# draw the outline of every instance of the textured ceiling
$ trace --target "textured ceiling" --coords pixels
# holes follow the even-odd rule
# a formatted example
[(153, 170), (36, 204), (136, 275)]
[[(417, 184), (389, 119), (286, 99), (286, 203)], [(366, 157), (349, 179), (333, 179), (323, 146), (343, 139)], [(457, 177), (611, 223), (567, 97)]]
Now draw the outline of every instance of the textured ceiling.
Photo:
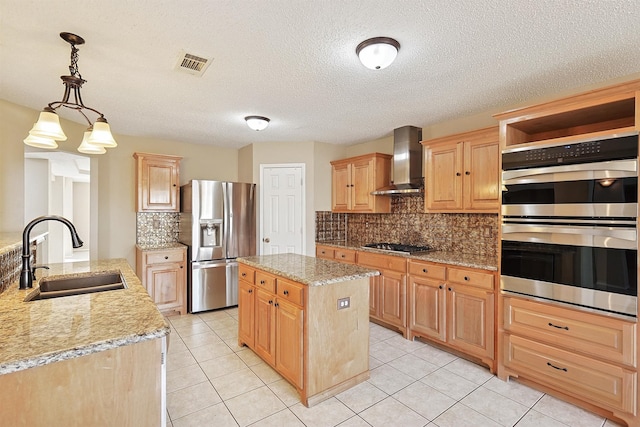
[[(84, 103), (105, 113), (114, 133), (234, 147), (265, 141), (317, 141), (347, 145), (389, 136), (394, 128), (405, 125), (426, 126), (490, 110), (495, 111), (640, 72), (640, 3), (636, 0), (422, 0), (172, 0), (101, 1), (87, 0), (0, 0), (0, 98), (38, 110), (62, 97), (63, 87), (58, 76), (68, 74), (69, 45), (57, 36), (62, 30), (83, 36), (87, 44), (80, 46), (79, 71), (87, 82), (82, 89)], [(354, 49), (362, 40), (377, 36), (393, 37), (402, 44), (396, 62), (382, 71), (372, 71), (360, 65)], [(215, 59), (202, 77), (176, 72), (174, 68), (180, 50)], [(242, 117), (254, 114), (271, 117), (271, 126), (262, 132), (248, 130)]]

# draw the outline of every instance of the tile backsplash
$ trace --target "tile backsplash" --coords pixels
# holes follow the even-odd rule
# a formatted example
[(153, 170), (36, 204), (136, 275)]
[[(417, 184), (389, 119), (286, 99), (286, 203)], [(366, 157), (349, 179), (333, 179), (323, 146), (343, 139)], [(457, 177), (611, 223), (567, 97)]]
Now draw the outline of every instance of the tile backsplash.
[(171, 212), (140, 212), (136, 214), (136, 243), (141, 245), (158, 246), (169, 243), (173, 243), (178, 241), (179, 225), (179, 213)]
[(419, 245), (428, 245), (437, 250), (453, 251), (497, 258), (498, 214), (471, 214), (464, 213), (456, 214), (424, 213), (424, 197), (420, 196), (392, 197), (391, 214), (339, 214), (322, 211), (316, 212), (316, 241), (348, 241), (357, 245), (378, 242), (386, 242)]

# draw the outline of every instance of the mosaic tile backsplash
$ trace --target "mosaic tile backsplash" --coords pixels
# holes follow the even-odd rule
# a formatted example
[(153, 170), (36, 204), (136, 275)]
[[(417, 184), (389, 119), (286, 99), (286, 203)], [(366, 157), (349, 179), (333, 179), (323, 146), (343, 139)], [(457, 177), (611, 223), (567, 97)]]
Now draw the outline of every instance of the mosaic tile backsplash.
[(179, 213), (169, 212), (160, 212), (146, 213), (136, 213), (136, 243), (140, 245), (151, 246), (159, 246), (164, 244), (173, 243), (178, 241), (179, 225)]
[(386, 242), (419, 245), (430, 245), (434, 250), (453, 251), (497, 258), (498, 214), (438, 214), (424, 213), (424, 196), (411, 196), (409, 197), (392, 197), (391, 214), (339, 214), (322, 211), (316, 212), (316, 242), (347, 241), (362, 244), (378, 242)]

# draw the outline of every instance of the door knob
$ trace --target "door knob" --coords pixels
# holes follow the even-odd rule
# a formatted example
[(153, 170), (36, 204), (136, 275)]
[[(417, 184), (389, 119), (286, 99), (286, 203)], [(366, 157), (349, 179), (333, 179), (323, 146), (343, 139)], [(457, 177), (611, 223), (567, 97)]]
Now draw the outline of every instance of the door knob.
[(270, 239), (267, 237), (268, 238), (263, 238), (263, 242), (268, 243), (270, 243)]

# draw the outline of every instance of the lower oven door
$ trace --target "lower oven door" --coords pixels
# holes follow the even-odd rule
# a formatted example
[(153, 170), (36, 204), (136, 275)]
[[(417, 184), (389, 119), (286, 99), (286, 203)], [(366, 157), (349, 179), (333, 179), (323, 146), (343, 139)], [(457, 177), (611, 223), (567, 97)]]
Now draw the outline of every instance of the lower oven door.
[(637, 241), (635, 228), (550, 226), (540, 226), (524, 224), (504, 224), (501, 254), (501, 290), (573, 304), (595, 309), (633, 316), (637, 316)]

